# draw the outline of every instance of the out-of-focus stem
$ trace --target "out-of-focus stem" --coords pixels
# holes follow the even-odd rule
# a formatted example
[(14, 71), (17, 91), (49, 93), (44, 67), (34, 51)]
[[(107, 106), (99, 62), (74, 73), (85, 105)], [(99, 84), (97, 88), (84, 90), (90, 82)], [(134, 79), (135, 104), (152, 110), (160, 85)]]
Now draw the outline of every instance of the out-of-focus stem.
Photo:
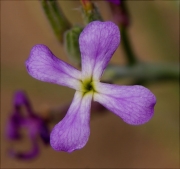
[(131, 44), (130, 39), (128, 35), (128, 30), (127, 30), (130, 23), (130, 19), (127, 7), (125, 1), (120, 1), (122, 2), (118, 5), (110, 3), (110, 7), (114, 18), (114, 22), (118, 25), (121, 32), (121, 42), (123, 46), (124, 51), (126, 55), (127, 61), (129, 66), (135, 65), (138, 61), (137, 62), (137, 58), (134, 52)]
[(135, 65), (138, 61), (137, 62), (137, 58), (133, 51), (132, 46), (130, 42), (129, 36), (126, 28), (122, 27), (121, 28), (121, 36), (123, 48), (126, 55), (126, 56), (128, 63), (129, 66)]
[[(55, 107), (51, 107), (40, 110), (39, 109), (40, 115), (46, 122), (51, 123), (57, 123), (63, 119), (67, 112), (71, 104), (71, 102)], [(92, 101), (91, 108), (91, 116), (92, 118), (97, 116), (101, 116), (105, 114), (106, 114), (107, 110), (106, 108), (99, 103), (97, 102)]]
[(61, 24), (61, 27), (59, 27), (63, 30), (62, 31), (66, 30), (65, 31), (71, 28), (71, 25), (67, 18), (65, 16), (61, 9), (56, 0), (52, 0), (48, 2), (51, 4), (51, 5), (56, 17), (57, 17), (59, 24)]
[(58, 31), (55, 20), (54, 19), (50, 10), (49, 5), (48, 7), (48, 2), (46, 0), (42, 0), (41, 3), (46, 16), (48, 19), (52, 27), (54, 32), (56, 35), (57, 37)]
[(120, 5), (119, 3), (119, 8), (121, 8), (122, 12), (122, 23), (119, 25), (120, 27), (121, 32), (122, 44), (124, 48), (125, 53), (127, 57), (128, 63), (129, 66), (134, 65), (138, 62), (137, 59), (137, 58), (132, 47), (128, 33), (128, 27), (130, 23), (130, 18), (127, 6), (126, 7), (126, 2), (124, 1), (122, 1)]
[(104, 77), (104, 79), (112, 80), (112, 81), (124, 78), (131, 78), (137, 81), (140, 81), (144, 83), (156, 82), (164, 80), (179, 80), (179, 65), (173, 64), (175, 65), (165, 64), (157, 64), (143, 63), (139, 63), (135, 65), (130, 67), (128, 66), (124, 66), (112, 65), (112, 64), (107, 67), (103, 77)]
[(41, 0), (41, 3), (45, 14), (48, 20), (51, 25), (54, 32), (59, 41), (62, 43), (63, 41), (64, 32), (72, 27), (71, 26), (71, 25), (63, 13), (61, 9), (56, 0)]

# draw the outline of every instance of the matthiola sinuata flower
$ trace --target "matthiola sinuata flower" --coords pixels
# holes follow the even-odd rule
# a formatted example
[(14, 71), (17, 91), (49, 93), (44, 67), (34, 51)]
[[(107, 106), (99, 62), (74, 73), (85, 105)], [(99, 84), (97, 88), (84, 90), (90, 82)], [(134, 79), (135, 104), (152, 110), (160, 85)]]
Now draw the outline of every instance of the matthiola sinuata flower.
[(73, 100), (66, 115), (53, 129), (50, 135), (50, 144), (55, 150), (62, 151), (71, 152), (77, 149), (84, 147), (88, 140), (90, 133), (90, 126), (89, 128), (91, 101), (93, 100), (100, 103), (105, 107), (123, 119), (127, 123), (133, 125), (139, 125), (145, 123), (150, 120), (153, 115), (156, 98), (146, 87), (136, 85), (134, 86), (121, 86), (113, 84), (108, 84), (100, 82), (100, 79), (107, 65), (120, 42), (120, 35), (119, 28), (113, 23), (109, 21), (107, 22), (94, 21), (88, 24), (81, 33), (79, 39), (79, 43), (81, 54), (82, 71), (80, 71), (56, 57), (45, 45), (37, 45), (32, 48), (30, 55), (25, 64), (30, 75), (39, 80), (47, 82), (54, 83), (72, 88), (76, 90)]
[[(27, 129), (29, 139), (31, 140), (32, 148), (32, 149), (26, 152), (17, 152), (13, 149), (9, 149), (9, 155), (16, 158), (23, 159), (31, 159), (35, 157), (39, 154), (39, 149), (37, 141), (37, 136), (41, 136), (40, 137), (45, 144), (49, 144), (50, 137), (50, 133), (44, 121), (38, 116), (34, 113), (27, 97), (23, 91), (17, 91), (14, 96), (13, 102), (14, 106), (12, 114), (11, 114), (6, 127), (6, 137), (10, 140), (17, 140), (21, 139), (20, 129), (23, 128)], [(22, 110), (23, 106), (25, 108), (26, 112), (26, 116), (23, 115)]]

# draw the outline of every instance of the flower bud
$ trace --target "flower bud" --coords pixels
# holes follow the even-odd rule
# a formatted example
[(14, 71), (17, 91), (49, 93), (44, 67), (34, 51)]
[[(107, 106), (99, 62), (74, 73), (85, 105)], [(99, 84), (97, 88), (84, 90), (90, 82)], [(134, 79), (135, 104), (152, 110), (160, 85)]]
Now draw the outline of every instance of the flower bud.
[(103, 20), (99, 11), (98, 10), (98, 9), (92, 1), (88, 0), (81, 0), (82, 4), (82, 12), (85, 24), (87, 24), (93, 21), (100, 20), (98, 21), (102, 21)]
[(79, 41), (78, 43), (79, 37), (79, 36), (81, 32), (83, 29), (83, 28), (79, 26), (76, 26), (66, 32), (65, 35), (64, 39), (65, 47), (67, 54), (70, 60), (74, 63), (79, 66), (81, 65), (81, 56), (79, 46)]

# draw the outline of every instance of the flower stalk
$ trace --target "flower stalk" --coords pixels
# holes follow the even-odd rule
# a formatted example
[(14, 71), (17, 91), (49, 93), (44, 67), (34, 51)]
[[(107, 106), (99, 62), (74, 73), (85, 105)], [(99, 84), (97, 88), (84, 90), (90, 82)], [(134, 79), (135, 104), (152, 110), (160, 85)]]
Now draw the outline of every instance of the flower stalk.
[(124, 66), (112, 65), (113, 64), (108, 65), (105, 72), (103, 76), (104, 79), (107, 79), (113, 81), (124, 78), (131, 78), (135, 80), (136, 81), (140, 81), (144, 83), (152, 83), (165, 80), (175, 80), (175, 81), (179, 80), (179, 65), (174, 64), (170, 64), (146, 63), (139, 63), (135, 65), (130, 67), (128, 65)]
[(130, 18), (129, 13), (127, 8), (126, 3), (125, 1), (121, 1), (121, 3), (117, 5), (117, 4), (110, 3), (110, 8), (112, 12), (114, 20), (114, 22), (118, 25), (121, 32), (122, 44), (124, 51), (126, 55), (127, 61), (129, 66), (135, 65), (138, 61), (131, 44), (130, 39), (128, 34), (128, 30), (127, 30), (130, 23)]
[(128, 62), (126, 66), (120, 66), (112, 65), (112, 64), (108, 66), (105, 73), (103, 77), (106, 79), (114, 81), (118, 79), (127, 78), (131, 78), (135, 80), (135, 84), (143, 84), (155, 82), (165, 80), (178, 80), (179, 78), (179, 67), (178, 65), (166, 64), (159, 64), (145, 63), (138, 60), (136, 55), (131, 44), (131, 41), (128, 33), (128, 29), (130, 22), (130, 18), (128, 10), (126, 3), (126, 1), (125, 0), (120, 3), (121, 4), (116, 4), (110, 3), (110, 8), (112, 12), (114, 19), (115, 23), (118, 25), (121, 32), (122, 44)]
[(61, 44), (63, 42), (63, 38), (65, 31), (66, 31), (71, 28), (71, 24), (70, 23), (65, 16), (61, 9), (56, 0), (41, 0), (41, 4), (43, 8), (45, 14), (58, 40)]
[(124, 51), (126, 55), (127, 60), (127, 64), (128, 66), (132, 66), (136, 64), (138, 61), (133, 49), (132, 48), (132, 44), (131, 46), (130, 40), (127, 29), (124, 27), (122, 27), (120, 28), (121, 32), (122, 44)]

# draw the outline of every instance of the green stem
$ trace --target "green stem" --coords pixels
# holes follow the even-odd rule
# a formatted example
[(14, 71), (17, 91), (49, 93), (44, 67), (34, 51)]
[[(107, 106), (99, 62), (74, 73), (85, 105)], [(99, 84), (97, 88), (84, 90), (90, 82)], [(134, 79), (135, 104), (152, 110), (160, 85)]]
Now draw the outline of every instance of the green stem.
[(139, 63), (131, 67), (127, 66), (109, 65), (106, 69), (106, 70), (103, 77), (104, 77), (104, 79), (112, 80), (112, 81), (124, 78), (131, 78), (135, 80), (140, 81), (144, 83), (166, 80), (179, 80), (179, 65), (175, 65), (159, 64), (140, 63)]
[(67, 18), (65, 16), (61, 9), (56, 0), (52, 0), (48, 2), (51, 4), (51, 5), (54, 13), (57, 18), (59, 23), (62, 25), (64, 26), (62, 28), (66, 30), (71, 28), (71, 25)]
[(121, 4), (117, 6), (118, 5), (110, 3), (110, 8), (114, 17), (114, 20), (115, 22), (119, 27), (121, 34), (121, 42), (123, 46), (123, 49), (125, 53), (127, 61), (129, 66), (131, 66), (137, 63), (136, 55), (134, 53), (130, 40), (127, 29), (129, 25), (130, 21), (129, 13), (126, 4), (125, 0), (120, 2), (122, 3)]
[(41, 3), (46, 16), (50, 23), (56, 36), (58, 36), (58, 28), (53, 16), (48, 4), (49, 3), (45, 0), (42, 0)]
[(128, 65), (130, 66), (134, 65), (138, 62), (136, 58), (137, 58), (134, 53), (131, 45), (129, 36), (126, 28), (125, 27), (121, 27), (121, 35), (123, 48), (126, 55), (128, 61)]
[(48, 0), (42, 0), (41, 3), (46, 16), (48, 19), (49, 23), (50, 23), (55, 34), (58, 39), (61, 43), (63, 42), (64, 32), (72, 27), (71, 26), (71, 25), (63, 13), (58, 4), (56, 0), (52, 0), (46, 1)]
[(119, 4), (119, 8), (122, 12), (121, 11), (122, 18), (124, 18), (122, 22), (122, 23), (119, 24), (119, 25), (121, 32), (122, 44), (124, 48), (123, 48), (125, 52), (128, 62), (129, 67), (130, 66), (134, 65), (138, 62), (137, 59), (137, 58), (132, 47), (128, 33), (128, 27), (130, 23), (130, 18), (128, 10), (126, 3), (126, 1), (122, 1), (120, 5)]

